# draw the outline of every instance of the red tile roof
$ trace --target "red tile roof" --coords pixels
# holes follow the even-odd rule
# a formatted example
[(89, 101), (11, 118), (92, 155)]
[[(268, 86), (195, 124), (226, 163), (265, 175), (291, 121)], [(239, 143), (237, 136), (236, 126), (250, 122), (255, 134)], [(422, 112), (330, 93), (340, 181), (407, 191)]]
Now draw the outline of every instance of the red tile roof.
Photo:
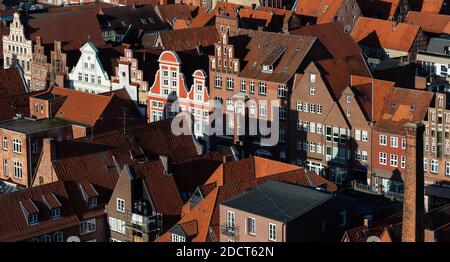
[[(103, 36), (96, 16), (96, 11), (93, 9), (87, 10), (61, 12), (28, 14), (21, 17), (21, 21), (25, 24), (25, 29), (28, 39), (35, 40), (36, 36), (40, 36), (42, 40), (42, 44), (51, 44), (56, 40), (60, 41), (77, 42), (85, 43), (85, 42), (90, 41), (96, 45), (100, 45), (104, 44)], [(79, 30), (79, 28), (83, 28), (83, 30)]]
[[(38, 236), (78, 225), (79, 221), (73, 210), (72, 206), (69, 200), (69, 196), (62, 182), (48, 184), (6, 194), (0, 196), (0, 222), (0, 241), (5, 242), (20, 241), (29, 239)], [(49, 195), (54, 195), (61, 204), (61, 217), (55, 220), (51, 218), (49, 210), (43, 200), (43, 196)], [(27, 203), (32, 201), (38, 211), (38, 223), (34, 225), (29, 225), (23, 211), (20, 202), (28, 207)], [(4, 212), (6, 210), (9, 212)]]
[(385, 99), (383, 104), (379, 109), (380, 113), (374, 127), (378, 130), (386, 132), (389, 131), (392, 133), (401, 134), (404, 125), (408, 122), (419, 122), (424, 120), (434, 95), (432, 92), (401, 88), (394, 88)]
[(329, 23), (314, 25), (306, 26), (290, 31), (290, 34), (297, 35), (304, 35), (319, 38), (320, 42), (324, 45), (334, 58), (339, 58), (343, 57), (356, 55), (361, 54), (362, 50), (360, 48), (357, 44), (349, 34), (344, 32), (344, 25), (340, 22), (336, 22), (334, 23)]
[(294, 7), (295, 13), (306, 16), (317, 17), (317, 24), (327, 23), (334, 22), (336, 14), (345, 3), (345, 0), (324, 0), (320, 1), (316, 0), (317, 1), (296, 1), (297, 5)]
[(428, 13), (432, 13), (436, 14), (440, 13), (441, 10), (445, 2), (445, 0), (409, 0), (409, 5), (410, 3), (411, 10), (423, 12)]
[(372, 18), (360, 17), (357, 22), (351, 34), (353, 38), (358, 44), (366, 46), (385, 48), (407, 52), (411, 49), (416, 38), (420, 31), (420, 27), (418, 26), (404, 23), (400, 23)]
[[(219, 205), (225, 201), (243, 192), (267, 181), (272, 180), (314, 187), (325, 186), (328, 191), (332, 192), (337, 190), (336, 185), (311, 172), (299, 167), (269, 160), (257, 157), (253, 157), (237, 161), (226, 163), (220, 166), (217, 172), (212, 175), (212, 180), (199, 187), (203, 195), (204, 199), (187, 213), (183, 217), (177, 224), (183, 224), (189, 222), (196, 221), (198, 226), (197, 234), (190, 240), (194, 242), (203, 242), (218, 241), (219, 231)], [(170, 230), (157, 239), (158, 242), (170, 242)], [(189, 210), (189, 208), (183, 208), (183, 210)], [(252, 165), (253, 161), (257, 165)]]
[(173, 175), (165, 174), (165, 169), (161, 161), (151, 161), (141, 164), (136, 164), (129, 167), (133, 175), (137, 178), (142, 178), (150, 195), (153, 204), (158, 213), (165, 215), (180, 215), (181, 213), (182, 202), (181, 197), (174, 180)]
[(322, 72), (324, 78), (326, 82), (331, 89), (332, 93), (336, 99), (340, 98), (343, 90), (349, 86), (351, 82), (351, 75), (358, 75), (366, 77), (372, 77), (369, 70), (362, 55), (362, 54), (352, 56), (333, 59), (329, 59), (317, 61), (317, 66)]
[(359, 227), (347, 230), (344, 234), (343, 240), (350, 242), (366, 242), (368, 237), (372, 236), (381, 237), (384, 231), (388, 226), (400, 223), (402, 220), (402, 212), (371, 222), (373, 223), (368, 227), (363, 225)]
[(450, 16), (446, 15), (442, 15), (430, 13), (419, 12), (409, 11), (405, 23), (419, 26), (426, 32), (438, 34), (450, 34)]
[(0, 97), (6, 96), (17, 95), (22, 94), (27, 92), (25, 85), (24, 79), (23, 79), (21, 74), (18, 69), (14, 68), (9, 68), (11, 69), (0, 69)]
[(17, 114), (21, 114), (26, 117), (30, 117), (30, 111), (29, 100), (30, 96), (34, 96), (42, 93), (42, 90), (37, 92), (25, 93), (12, 95), (8, 96), (0, 97), (0, 121), (10, 120), (14, 118)]
[[(201, 27), (180, 29), (168, 31), (161, 31), (159, 34), (164, 50), (169, 50), (177, 52), (182, 51), (194, 50), (198, 47), (203, 47), (212, 46), (219, 41), (219, 35), (217, 29), (213, 26), (209, 26), (205, 27)], [(181, 38), (184, 41), (180, 41)]]
[[(249, 78), (280, 83), (287, 83), (294, 75), (300, 65), (309, 52), (317, 39), (318, 38), (306, 36), (281, 34), (277, 33), (239, 29), (238, 34), (241, 39), (248, 37), (249, 39), (245, 46), (240, 47), (248, 51), (243, 60), (240, 76), (245, 78)], [(276, 63), (271, 74), (262, 72), (263, 64), (274, 64)]]
[(74, 90), (66, 88), (57, 87), (53, 87), (46, 93), (52, 94), (56, 96), (60, 96), (67, 97), (63, 103), (56, 113), (55, 117), (69, 121), (81, 124), (87, 125), (94, 126), (101, 117), (105, 110), (108, 106), (111, 101), (113, 96), (97, 95), (89, 93)]

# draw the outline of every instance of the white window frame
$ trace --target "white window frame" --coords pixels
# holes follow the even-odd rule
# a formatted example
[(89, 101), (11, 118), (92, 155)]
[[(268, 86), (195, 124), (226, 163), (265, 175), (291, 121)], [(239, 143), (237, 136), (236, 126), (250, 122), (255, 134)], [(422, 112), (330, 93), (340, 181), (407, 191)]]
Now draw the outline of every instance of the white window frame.
[(270, 223), (269, 222), (268, 238), (271, 241), (276, 241), (276, 224)]
[(120, 198), (116, 198), (116, 209), (119, 213), (120, 212), (124, 213), (125, 211), (125, 200), (124, 200)]

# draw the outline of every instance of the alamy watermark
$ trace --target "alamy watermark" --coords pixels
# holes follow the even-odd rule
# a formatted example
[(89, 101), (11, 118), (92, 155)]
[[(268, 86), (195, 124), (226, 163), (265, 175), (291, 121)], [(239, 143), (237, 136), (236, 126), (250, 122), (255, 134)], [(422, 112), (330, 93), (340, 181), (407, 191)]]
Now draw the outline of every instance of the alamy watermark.
[(176, 101), (167, 105), (166, 113), (172, 116), (171, 130), (174, 135), (192, 135), (193, 128), (195, 135), (214, 136), (212, 135), (221, 136), (225, 135), (229, 136), (236, 135), (240, 136), (247, 135), (260, 137), (260, 145), (265, 146), (274, 146), (278, 144), (280, 136), (280, 127), (279, 123), (280, 117), (280, 104), (279, 100), (255, 100), (249, 99), (244, 102), (243, 100), (227, 100), (225, 106), (221, 100), (216, 99), (214, 100), (209, 100), (208, 106), (182, 106)]

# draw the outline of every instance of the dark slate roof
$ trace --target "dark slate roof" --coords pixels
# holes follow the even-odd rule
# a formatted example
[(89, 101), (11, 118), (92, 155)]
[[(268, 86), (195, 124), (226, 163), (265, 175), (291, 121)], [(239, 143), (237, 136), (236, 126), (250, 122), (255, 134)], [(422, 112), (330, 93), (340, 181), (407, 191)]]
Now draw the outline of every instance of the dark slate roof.
[(153, 6), (149, 5), (137, 5), (133, 6), (122, 6), (107, 8), (102, 8), (98, 17), (101, 27), (113, 28), (116, 30), (127, 30), (130, 25), (136, 28), (146, 31), (157, 31), (162, 30), (166, 28), (166, 26), (158, 15), (155, 11)]
[(26, 134), (30, 134), (37, 133), (65, 126), (71, 125), (71, 123), (63, 120), (57, 119), (49, 119), (37, 120), (26, 118), (21, 119), (17, 119), (1, 123), (0, 128)]
[(445, 54), (445, 48), (446, 46), (450, 46), (450, 35), (446, 36), (442, 36), (438, 38), (431, 38), (427, 49), (427, 52), (429, 52), (441, 54)]
[(271, 180), (249, 191), (244, 192), (239, 195), (224, 202), (223, 205), (261, 216), (279, 221), (289, 221), (306, 213), (316, 207), (324, 203), (332, 198), (331, 194), (327, 192), (322, 192), (316, 189), (299, 186)]

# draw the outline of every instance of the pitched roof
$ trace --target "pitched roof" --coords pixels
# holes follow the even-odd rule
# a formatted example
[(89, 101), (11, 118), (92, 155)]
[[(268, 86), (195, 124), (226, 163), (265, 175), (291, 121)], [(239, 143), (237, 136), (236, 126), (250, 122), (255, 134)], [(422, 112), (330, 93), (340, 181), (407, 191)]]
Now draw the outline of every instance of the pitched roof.
[(400, 212), (395, 214), (372, 222), (369, 227), (363, 225), (346, 231), (344, 235), (347, 237), (349, 242), (366, 242), (368, 237), (372, 236), (381, 237), (386, 227), (400, 223), (401, 223), (402, 219), (402, 213)]
[(302, 169), (300, 167), (293, 165), (260, 157), (252, 157), (244, 159), (237, 161), (227, 162), (220, 165), (204, 184), (216, 183), (216, 186), (220, 186), (229, 183), (234, 183), (241, 182), (261, 177), (269, 176), (290, 171), (298, 170)]
[(392, 91), (392, 89), (395, 84), (394, 82), (386, 81), (365, 76), (355, 75), (351, 75), (351, 86), (354, 93), (359, 104), (365, 113), (368, 120), (374, 120), (379, 119), (382, 113), (385, 99)]
[(408, 52), (412, 48), (414, 41), (420, 30), (419, 26), (404, 23), (400, 23), (378, 19), (364, 17), (360, 17), (357, 22), (351, 34), (354, 40), (360, 45), (378, 47)]
[(377, 130), (388, 131), (396, 133), (401, 133), (404, 125), (408, 122), (418, 122), (424, 120), (433, 97), (433, 93), (426, 91), (401, 88), (394, 88), (385, 99), (383, 105), (380, 109), (381, 113), (376, 120), (375, 127)]
[(407, 16), (405, 22), (406, 23), (419, 26), (426, 32), (438, 34), (450, 34), (450, 16), (446, 15), (442, 15), (430, 13), (419, 12), (409, 11)]
[(27, 92), (24, 81), (21, 74), (17, 68), (10, 68), (8, 69), (0, 69), (0, 97), (6, 96), (17, 95)]
[(296, 6), (294, 7), (295, 13), (306, 16), (317, 17), (317, 24), (327, 23), (334, 22), (336, 14), (345, 3), (344, 0), (324, 0), (322, 1), (296, 1)]
[[(178, 52), (183, 51), (196, 49), (198, 47), (202, 47), (211, 46), (219, 40), (219, 35), (217, 29), (213, 26), (208, 26), (202, 27), (180, 29), (168, 31), (163, 31), (159, 33), (160, 39), (161, 39), (164, 50), (169, 50)], [(180, 41), (181, 38), (184, 41)]]
[(423, 12), (428, 13), (432, 13), (436, 14), (440, 13), (441, 10), (445, 2), (445, 0), (410, 0), (408, 1), (411, 7), (411, 10)]
[(175, 21), (177, 19), (192, 20), (192, 11), (190, 7), (188, 5), (179, 3), (178, 4), (158, 5), (155, 8), (156, 13), (159, 15), (162, 21), (169, 24), (173, 24)]
[(111, 101), (112, 96), (97, 95), (65, 88), (55, 87), (51, 87), (45, 95), (51, 94), (57, 97), (66, 97), (63, 103), (56, 113), (55, 117), (65, 120), (87, 125), (94, 126), (100, 118)]
[(29, 117), (30, 115), (29, 97), (37, 95), (42, 93), (42, 91), (35, 91), (37, 92), (24, 93), (7, 96), (0, 97), (0, 121), (10, 120), (14, 118), (17, 114), (21, 114), (25, 117)]
[(165, 168), (161, 161), (149, 161), (142, 164), (136, 164), (129, 167), (135, 177), (142, 178), (150, 195), (153, 204), (158, 213), (165, 215), (181, 215), (182, 200), (174, 180), (173, 175), (165, 173)]
[[(197, 232), (189, 230), (186, 230), (193, 235), (190, 235), (190, 241), (195, 242), (206, 242), (210, 237), (210, 222), (212, 218), (217, 197), (218, 193), (218, 187), (209, 194), (196, 206), (186, 215), (178, 222), (182, 229), (186, 228), (186, 225), (191, 225), (195, 223), (197, 226)], [(171, 242), (171, 234), (170, 230), (169, 230), (157, 239), (156, 242)], [(188, 233), (185, 231), (186, 235)]]
[(239, 12), (239, 17), (242, 23), (245, 25), (256, 27), (268, 27), (271, 22), (273, 17), (273, 13), (261, 10), (255, 10), (247, 8), (241, 8)]
[[(281, 34), (242, 29), (238, 31), (239, 39), (248, 38), (248, 43), (243, 48), (248, 51), (242, 61), (240, 76), (242, 77), (256, 79), (281, 83), (285, 83), (291, 79), (315, 42), (317, 38), (306, 36)], [(262, 73), (263, 65), (271, 65), (276, 64), (273, 68), (272, 73)]]
[(215, 9), (211, 10), (201, 7), (200, 6), (197, 14), (193, 19), (189, 25), (189, 27), (202, 27), (207, 25), (210, 24), (215, 17), (216, 13)]
[(332, 195), (329, 193), (310, 188), (285, 183), (277, 181), (273, 181), (269, 180), (253, 189), (244, 192), (234, 197), (223, 202), (222, 205), (260, 216), (283, 222), (289, 221), (293, 220), (319, 206), (331, 199)]
[[(33, 237), (79, 225), (79, 219), (75, 214), (72, 206), (69, 200), (69, 196), (62, 182), (56, 182), (48, 184), (17, 191), (6, 194), (0, 195), (0, 210), (8, 212), (0, 212), (0, 241), (5, 242), (19, 241), (26, 240)], [(50, 215), (50, 211), (44, 199), (49, 199), (48, 195), (56, 198), (52, 203), (56, 201), (60, 203), (61, 209), (60, 208), (61, 215), (59, 219), (52, 219)], [(32, 209), (38, 213), (38, 223), (34, 225), (29, 225), (28, 220), (23, 211), (22, 207), (27, 206), (32, 203)]]
[[(180, 224), (191, 221), (197, 221), (198, 227), (198, 234), (190, 240), (194, 242), (202, 242), (217, 241), (219, 234), (219, 205), (225, 201), (247, 190), (255, 187), (269, 180), (275, 180), (288, 183), (313, 187), (325, 187), (327, 191), (333, 192), (337, 190), (336, 185), (313, 173), (302, 168), (290, 165), (292, 168), (283, 168), (277, 173), (272, 170), (275, 161), (267, 160), (257, 157), (249, 158), (233, 162), (228, 162), (223, 165), (234, 165), (231, 169), (224, 174), (232, 173), (229, 178), (234, 177), (234, 180), (229, 180), (224, 183), (218, 180), (218, 176), (223, 176), (223, 174), (212, 174), (213, 179), (198, 188), (204, 197), (198, 204), (191, 209), (187, 207), (185, 210), (191, 210), (177, 223)], [(257, 170), (252, 176), (252, 167), (248, 167), (250, 161), (256, 161), (262, 160), (261, 165), (255, 169)], [(160, 242), (170, 242), (170, 230), (157, 239)], [(282, 163), (278, 163), (281, 165), (289, 165)], [(239, 167), (236, 167), (236, 162)], [(241, 177), (236, 174), (241, 174)]]
[(369, 70), (362, 55), (362, 54), (346, 57), (331, 59), (321, 60), (316, 62), (317, 66), (321, 71), (326, 82), (331, 89), (333, 95), (336, 99), (340, 98), (343, 90), (350, 85), (351, 81), (351, 75), (358, 75), (368, 77), (372, 77)]
[[(56, 40), (61, 41), (77, 42), (84, 43), (88, 41), (92, 42), (98, 45), (104, 44), (103, 36), (96, 16), (96, 11), (93, 9), (89, 9), (85, 10), (60, 12), (28, 14), (21, 16), (21, 20), (25, 25), (25, 31), (28, 39), (35, 40), (36, 36), (40, 36), (42, 40), (42, 44), (47, 44), (52, 43)], [(85, 30), (79, 30), (79, 28), (83, 28)]]
[(329, 23), (306, 26), (301, 27), (297, 29), (291, 31), (288, 33), (295, 35), (304, 35), (313, 37), (317, 37), (334, 58), (338, 58), (360, 54), (362, 51), (357, 44), (349, 34), (344, 32), (344, 25), (340, 22), (333, 23)]
[(369, 17), (371, 17), (376, 16), (377, 18), (386, 20), (394, 16), (399, 6), (400, 0), (357, 0), (357, 2), (364, 16)]
[(110, 28), (114, 28), (116, 30), (121, 30), (126, 31), (131, 24), (134, 28), (141, 29), (145, 31), (155, 31), (162, 30), (166, 28), (166, 26), (158, 15), (155, 11), (153, 6), (149, 5), (135, 5), (133, 6), (118, 6), (106, 8), (102, 8), (99, 13), (98, 18), (99, 22), (102, 27)]

